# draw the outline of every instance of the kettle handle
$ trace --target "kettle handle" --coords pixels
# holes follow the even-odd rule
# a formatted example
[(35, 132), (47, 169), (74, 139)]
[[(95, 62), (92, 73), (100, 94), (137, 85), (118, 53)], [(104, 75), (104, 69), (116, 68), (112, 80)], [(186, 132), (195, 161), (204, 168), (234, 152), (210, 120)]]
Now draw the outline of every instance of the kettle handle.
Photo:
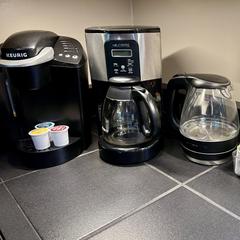
[(153, 128), (150, 134), (146, 133), (146, 130), (143, 126), (143, 132), (145, 136), (151, 135), (153, 137), (158, 136), (160, 132), (161, 123), (160, 114), (156, 103), (152, 95), (146, 89), (139, 86), (134, 86), (136, 87), (133, 87), (132, 95), (134, 100), (136, 100), (141, 99), (145, 105), (149, 114), (150, 118)]
[(170, 79), (167, 85), (167, 98), (168, 112), (168, 116), (170, 123), (174, 129), (178, 131), (179, 129), (180, 123), (180, 119), (178, 118), (177, 117), (175, 112), (176, 108), (176, 106), (174, 106), (174, 103), (176, 91), (183, 89), (187, 91), (188, 89), (188, 77), (185, 75), (181, 75), (177, 74), (179, 75), (174, 75), (172, 79)]

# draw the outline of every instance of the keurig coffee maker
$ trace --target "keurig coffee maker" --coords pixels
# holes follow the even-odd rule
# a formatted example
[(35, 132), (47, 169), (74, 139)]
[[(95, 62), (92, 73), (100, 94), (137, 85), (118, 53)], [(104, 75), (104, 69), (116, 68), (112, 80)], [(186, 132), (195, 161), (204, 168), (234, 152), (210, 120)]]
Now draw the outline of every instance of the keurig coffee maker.
[[(1, 46), (0, 66), (4, 69), (6, 76), (4, 83), (5, 92), (8, 99), (9, 126), (7, 126), (14, 139), (14, 145), (18, 151), (22, 154), (22, 159), (24, 163), (32, 167), (47, 167), (63, 163), (79, 155), (83, 150), (87, 148), (90, 142), (90, 129), (88, 111), (85, 109), (88, 102), (88, 86), (86, 56), (80, 43), (76, 40), (68, 37), (60, 36), (52, 32), (46, 31), (23, 31), (11, 35)], [(47, 121), (55, 123), (55, 125), (65, 125), (69, 126), (69, 144), (61, 147), (56, 147), (51, 144), (50, 148), (40, 151), (35, 149), (28, 133), (36, 124)]]
[(99, 139), (100, 157), (104, 160), (116, 164), (125, 164), (141, 162), (151, 159), (159, 152), (161, 145), (161, 125), (160, 108), (161, 100), (160, 96), (161, 84), (161, 54), (160, 31), (160, 27), (128, 26), (122, 26), (118, 27), (93, 27), (85, 29), (87, 47), (93, 91), (95, 97)]

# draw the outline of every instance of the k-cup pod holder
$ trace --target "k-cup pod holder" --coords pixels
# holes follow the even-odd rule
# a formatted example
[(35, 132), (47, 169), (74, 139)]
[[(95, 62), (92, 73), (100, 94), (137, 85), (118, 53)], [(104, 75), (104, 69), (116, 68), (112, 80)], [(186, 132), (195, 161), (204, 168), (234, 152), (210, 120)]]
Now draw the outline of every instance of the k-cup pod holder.
[(65, 163), (66, 162), (74, 158), (80, 154), (83, 150), (81, 147), (81, 138), (79, 137), (74, 137), (70, 136), (69, 139), (69, 143), (66, 145), (61, 147), (57, 147), (51, 142), (49, 147), (43, 150), (36, 150), (32, 141), (31, 138), (21, 139), (18, 143), (17, 148), (19, 151), (21, 157), (20, 158), (22, 162), (22, 164), (28, 168), (34, 169), (45, 168), (54, 166)]
[(28, 133), (30, 137), (24, 139), (20, 139), (17, 144), (17, 149), (19, 150), (22, 157), (23, 164), (28, 167), (36, 169), (50, 167), (58, 165), (66, 162), (72, 159), (77, 156), (84, 150), (81, 146), (82, 137), (77, 137), (69, 136), (68, 129), (69, 131), (69, 126), (63, 125), (54, 126), (54, 123), (47, 122), (45, 123), (37, 124), (33, 130)]

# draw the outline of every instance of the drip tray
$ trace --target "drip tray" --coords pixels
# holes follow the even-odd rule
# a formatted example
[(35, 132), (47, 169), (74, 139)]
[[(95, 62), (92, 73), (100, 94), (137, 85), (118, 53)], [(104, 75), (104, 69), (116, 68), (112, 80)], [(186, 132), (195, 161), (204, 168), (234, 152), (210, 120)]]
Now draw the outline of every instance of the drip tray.
[(42, 150), (37, 150), (35, 149), (32, 141), (31, 138), (23, 139), (19, 140), (17, 147), (17, 150), (20, 152), (21, 156), (21, 163), (27, 167), (35, 169), (42, 168), (50, 167), (65, 163), (66, 162), (78, 156), (83, 150), (81, 139), (77, 137), (69, 137), (69, 144), (65, 146), (61, 147), (55, 147), (52, 142), (51, 145), (48, 149)]

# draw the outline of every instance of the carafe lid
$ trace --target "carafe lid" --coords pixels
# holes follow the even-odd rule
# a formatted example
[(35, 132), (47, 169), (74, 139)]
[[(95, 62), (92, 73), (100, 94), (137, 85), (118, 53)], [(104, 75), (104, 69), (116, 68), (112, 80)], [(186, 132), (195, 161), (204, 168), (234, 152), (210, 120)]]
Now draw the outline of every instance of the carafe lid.
[(132, 97), (131, 96), (131, 91), (132, 93), (131, 87), (124, 87), (110, 86), (107, 93), (106, 98), (113, 100), (120, 101), (130, 101)]
[(219, 75), (211, 74), (188, 74), (190, 75), (186, 75), (186, 79), (188, 79), (191, 85), (197, 88), (212, 89), (221, 89), (225, 88), (231, 84), (230, 80), (229, 80), (225, 77)]

